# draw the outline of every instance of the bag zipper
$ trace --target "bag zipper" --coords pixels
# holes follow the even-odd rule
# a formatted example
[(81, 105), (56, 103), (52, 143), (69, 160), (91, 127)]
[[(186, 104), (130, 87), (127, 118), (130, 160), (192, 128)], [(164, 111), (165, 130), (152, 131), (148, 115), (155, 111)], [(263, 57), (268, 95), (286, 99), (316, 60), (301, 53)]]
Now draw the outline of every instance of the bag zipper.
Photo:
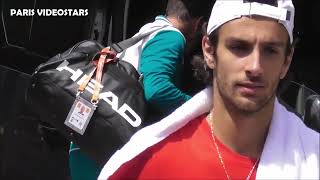
[[(40, 71), (43, 68), (47, 66), (51, 65), (64, 61), (71, 58), (67, 57), (66, 57), (62, 59), (59, 59), (55, 61), (48, 63), (43, 63), (41, 64), (37, 67), (32, 75), (37, 74), (39, 70)], [(79, 47), (79, 45), (85, 42), (90, 41), (88, 40), (84, 40), (80, 42), (79, 42), (70, 49), (70, 50), (66, 56), (70, 55), (74, 50), (75, 49), (78, 47)], [(60, 56), (61, 54), (62, 53), (57, 54)]]

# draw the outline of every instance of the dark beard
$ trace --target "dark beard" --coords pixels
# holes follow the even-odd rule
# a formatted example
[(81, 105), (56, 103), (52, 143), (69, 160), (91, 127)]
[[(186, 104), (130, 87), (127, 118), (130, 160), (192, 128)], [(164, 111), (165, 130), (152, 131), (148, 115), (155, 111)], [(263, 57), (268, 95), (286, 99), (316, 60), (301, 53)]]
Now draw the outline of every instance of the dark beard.
[[(228, 91), (225, 83), (216, 79), (217, 88), (220, 94), (222, 100), (225, 106), (228, 111), (234, 112), (245, 115), (245, 116), (249, 116), (256, 113), (260, 111), (269, 104), (276, 94), (276, 90), (274, 90), (272, 94), (270, 96), (260, 100), (253, 106), (255, 107), (250, 106), (246, 106), (242, 104), (237, 102), (233, 99), (232, 98), (232, 94), (228, 94), (227, 92), (231, 92), (231, 89)], [(219, 83), (222, 82), (221, 84)]]

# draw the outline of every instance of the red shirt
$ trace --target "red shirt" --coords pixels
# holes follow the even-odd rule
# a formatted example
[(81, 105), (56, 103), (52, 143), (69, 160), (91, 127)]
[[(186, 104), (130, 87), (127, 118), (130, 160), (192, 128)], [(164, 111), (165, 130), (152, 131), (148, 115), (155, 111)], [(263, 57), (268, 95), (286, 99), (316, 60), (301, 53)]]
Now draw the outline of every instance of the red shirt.
[[(109, 179), (227, 179), (212, 138), (210, 128), (206, 120), (206, 116), (204, 115), (190, 122), (185, 126), (169, 136), (165, 139), (157, 144), (149, 148), (139, 155), (119, 168)], [(231, 179), (246, 179), (255, 162), (255, 159), (251, 159), (234, 152), (224, 145), (216, 138), (217, 143), (228, 173)], [(250, 179), (255, 179), (257, 167), (255, 168)]]

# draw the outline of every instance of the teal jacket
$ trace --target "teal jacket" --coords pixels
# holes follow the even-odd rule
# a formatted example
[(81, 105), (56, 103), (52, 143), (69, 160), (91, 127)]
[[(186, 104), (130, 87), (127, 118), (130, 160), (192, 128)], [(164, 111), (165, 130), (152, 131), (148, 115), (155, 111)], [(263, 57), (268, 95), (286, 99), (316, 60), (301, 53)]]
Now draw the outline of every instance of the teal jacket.
[[(192, 98), (180, 90), (182, 78), (182, 71), (183, 55), (186, 43), (185, 44), (185, 39), (180, 32), (172, 30), (164, 30), (158, 32), (153, 38), (146, 42), (141, 52), (140, 63), (138, 71), (143, 74), (143, 82), (145, 93), (145, 97), (150, 107), (152, 113), (150, 117), (155, 116), (156, 120), (163, 116), (168, 114), (190, 98)], [(71, 143), (70, 152), (70, 156), (69, 163), (72, 180), (96, 180), (100, 172), (99, 167), (87, 155), (83, 154), (77, 146)], [(158, 16), (155, 20), (162, 20), (169, 23), (169, 21), (162, 16)]]
[[(185, 40), (181, 33), (174, 31), (164, 30), (166, 31), (161, 31), (153, 38), (147, 42), (142, 51), (140, 62), (140, 67), (139, 71), (143, 74), (143, 82), (146, 100), (154, 111), (162, 115), (167, 115), (183, 103), (190, 99), (190, 96), (184, 93), (180, 90), (182, 78), (182, 67), (183, 55), (185, 44)], [(154, 114), (150, 116), (154, 116)]]

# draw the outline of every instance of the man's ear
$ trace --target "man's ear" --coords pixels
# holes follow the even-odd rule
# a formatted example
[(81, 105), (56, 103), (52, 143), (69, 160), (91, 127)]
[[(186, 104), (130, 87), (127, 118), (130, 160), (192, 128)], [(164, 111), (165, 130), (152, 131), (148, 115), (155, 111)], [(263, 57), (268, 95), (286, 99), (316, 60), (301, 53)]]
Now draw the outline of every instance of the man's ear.
[(287, 56), (286, 57), (285, 61), (282, 68), (281, 69), (280, 75), (280, 79), (283, 79), (286, 75), (288, 71), (291, 64), (294, 52), (294, 48), (291, 48), (291, 51), (289, 55)]
[(210, 67), (211, 69), (215, 69), (216, 65), (216, 60), (214, 55), (215, 51), (215, 47), (212, 46), (209, 40), (209, 37), (207, 36), (203, 36), (202, 41), (202, 49), (204, 57), (205, 60), (209, 68)]

